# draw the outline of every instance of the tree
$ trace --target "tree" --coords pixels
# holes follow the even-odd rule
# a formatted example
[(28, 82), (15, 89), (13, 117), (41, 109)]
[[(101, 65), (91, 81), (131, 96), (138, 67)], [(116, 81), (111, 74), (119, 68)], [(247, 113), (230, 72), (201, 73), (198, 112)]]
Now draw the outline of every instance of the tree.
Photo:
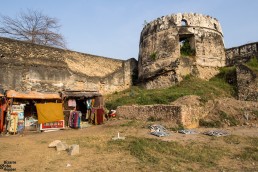
[(55, 47), (64, 48), (66, 47), (66, 45), (64, 37), (59, 32), (61, 25), (59, 25), (58, 21), (56, 18), (52, 18), (46, 15), (45, 15), (41, 12), (29, 9), (25, 12), (21, 11), (15, 18), (8, 17), (10, 16), (5, 16), (1, 15), (0, 18), (0, 34), (7, 37), (19, 40), (27, 41), (33, 43), (42, 45), (46, 45)]

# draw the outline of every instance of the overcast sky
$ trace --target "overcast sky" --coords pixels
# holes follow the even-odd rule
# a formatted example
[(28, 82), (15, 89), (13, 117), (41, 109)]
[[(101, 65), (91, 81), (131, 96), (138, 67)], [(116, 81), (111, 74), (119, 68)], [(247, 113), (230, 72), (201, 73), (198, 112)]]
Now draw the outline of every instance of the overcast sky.
[(51, 17), (57, 18), (62, 26), (61, 31), (65, 38), (68, 44), (68, 48), (74, 51), (114, 58), (119, 59), (127, 59), (133, 57), (138, 59), (138, 55), (140, 34), (145, 20), (149, 22), (159, 17), (171, 14), (188, 12), (199, 13), (209, 15), (219, 20), (222, 26), (226, 48), (237, 46), (251, 42), (258, 41), (258, 24), (257, 20), (258, 14), (258, 0), (2, 0), (0, 7), (0, 14), (13, 17), (22, 10), (31, 9), (38, 10)]

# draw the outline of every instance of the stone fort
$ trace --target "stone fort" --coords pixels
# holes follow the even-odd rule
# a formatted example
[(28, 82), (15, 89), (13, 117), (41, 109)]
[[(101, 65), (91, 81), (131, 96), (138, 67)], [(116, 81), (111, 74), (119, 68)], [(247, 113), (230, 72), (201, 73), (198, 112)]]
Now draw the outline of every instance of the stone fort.
[[(27, 42), (14, 40), (6, 38), (0, 38), (0, 87), (5, 90), (28, 91), (51, 92), (56, 92), (64, 90), (83, 90), (98, 91), (103, 94), (108, 94), (127, 89), (131, 87), (136, 81), (148, 89), (161, 88), (168, 87), (182, 81), (185, 76), (189, 75), (193, 75), (203, 79), (209, 79), (214, 76), (219, 72), (218, 68), (227, 65), (233, 65), (244, 59), (248, 59), (255, 54), (257, 55), (258, 44), (256, 43), (238, 48), (234, 48), (225, 50), (222, 30), (218, 20), (209, 16), (193, 13), (180, 13), (161, 17), (145, 25), (140, 36), (139, 52), (138, 63), (134, 58), (126, 60), (121, 60), (82, 53), (51, 47), (32, 44)], [(189, 54), (185, 54), (183, 47), (188, 44)], [(248, 54), (246, 58), (244, 58)]]
[[(207, 80), (218, 73), (218, 67), (225, 66), (225, 61), (226, 61), (222, 30), (220, 24), (217, 19), (204, 15), (193, 13), (186, 13), (182, 14), (180, 13), (161, 17), (145, 25), (141, 33), (140, 41), (139, 60), (138, 64), (139, 74), (139, 79), (147, 89), (166, 87), (170, 86), (182, 80), (184, 76), (191, 74)], [(185, 41), (189, 42), (189, 47), (193, 53), (187, 56), (187, 58), (182, 54), (181, 49), (182, 45)]]

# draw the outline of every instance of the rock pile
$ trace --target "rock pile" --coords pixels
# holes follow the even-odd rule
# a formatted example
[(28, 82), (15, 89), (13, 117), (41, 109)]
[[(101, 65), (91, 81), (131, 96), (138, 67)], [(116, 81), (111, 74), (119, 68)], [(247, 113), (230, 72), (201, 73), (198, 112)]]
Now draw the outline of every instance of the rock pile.
[(68, 153), (68, 155), (75, 155), (79, 154), (79, 145), (75, 144), (74, 144), (70, 146), (67, 146), (69, 145), (65, 143), (67, 142), (63, 142), (59, 140), (54, 140), (56, 141), (51, 142), (48, 147), (51, 148), (57, 148), (55, 149), (59, 152), (60, 151), (67, 151)]

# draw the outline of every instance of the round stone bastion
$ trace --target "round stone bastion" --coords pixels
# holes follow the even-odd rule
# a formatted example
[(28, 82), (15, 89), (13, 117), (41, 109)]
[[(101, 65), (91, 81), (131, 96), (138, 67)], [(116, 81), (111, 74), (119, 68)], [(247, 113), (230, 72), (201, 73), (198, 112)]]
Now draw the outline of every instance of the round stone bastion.
[(218, 68), (225, 66), (225, 59), (226, 61), (222, 29), (218, 20), (209, 16), (195, 13), (179, 13), (161, 17), (149, 23), (146, 23), (141, 33), (139, 46), (138, 73), (139, 80), (145, 88), (150, 89), (169, 87), (183, 80), (184, 77), (188, 75), (193, 75), (207, 80), (214, 76), (218, 73)]

